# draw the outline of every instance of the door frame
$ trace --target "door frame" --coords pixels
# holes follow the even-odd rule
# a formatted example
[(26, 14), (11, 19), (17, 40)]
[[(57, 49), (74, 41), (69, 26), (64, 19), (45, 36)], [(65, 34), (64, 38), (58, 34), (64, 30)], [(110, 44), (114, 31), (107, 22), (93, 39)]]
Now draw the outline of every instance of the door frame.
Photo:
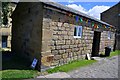
[(97, 31), (94, 31), (94, 34), (92, 46), (92, 51), (91, 55), (92, 57), (99, 56), (100, 43), (101, 36), (101, 32)]

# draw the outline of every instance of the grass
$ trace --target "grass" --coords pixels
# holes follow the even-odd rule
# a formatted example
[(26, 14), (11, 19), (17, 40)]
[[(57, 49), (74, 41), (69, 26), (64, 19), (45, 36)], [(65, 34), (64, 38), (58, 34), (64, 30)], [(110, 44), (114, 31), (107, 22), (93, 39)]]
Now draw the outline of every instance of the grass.
[[(56, 67), (52, 69), (48, 69), (47, 71), (48, 73), (61, 72), (68, 72), (77, 68), (78, 68), (89, 65), (97, 61), (93, 60), (76, 60), (78, 61), (73, 61), (70, 63), (60, 66)], [(116, 50), (116, 51), (110, 53), (110, 54), (109, 58), (117, 55), (120, 55), (120, 50)]]
[(31, 63), (25, 59), (19, 56), (15, 55), (9, 56), (13, 53), (4, 53), (6, 54), (1, 53), (6, 56), (3, 57), (2, 64), (2, 69), (4, 69), (0, 71), (0, 74), (2, 74), (2, 76), (0, 76), (3, 80), (9, 80), (9, 79), (13, 80), (15, 77), (15, 80), (17, 79), (30, 78), (34, 78), (40, 74), (40, 72), (36, 70), (32, 70), (30, 67), (30, 65)]
[[(2, 78), (4, 80), (9, 80), (9, 79), (13, 80), (15, 77), (15, 80), (17, 79), (17, 80), (25, 78), (34, 78), (39, 75), (40, 75), (40, 72), (39, 72), (35, 70), (31, 70), (28, 65), (27, 68), (25, 65), (27, 65), (26, 63), (28, 63), (28, 62), (19, 56), (13, 56), (12, 58), (8, 59), (3, 59), (3, 63), (2, 65), (4, 69), (5, 70), (0, 71), (0, 78)], [(73, 61), (67, 64), (53, 68), (54, 69), (48, 69), (47, 71), (48, 73), (61, 72), (66, 72), (82, 67), (87, 66), (97, 61), (93, 60), (75, 60), (77, 61)], [(118, 55), (120, 55), (120, 50), (116, 50), (115, 52), (111, 52), (110, 55), (110, 57)]]
[(2, 48), (0, 48), (0, 53), (2, 50)]
[(91, 64), (97, 61), (93, 60), (77, 60), (75, 61), (71, 61), (73, 62), (60, 66), (56, 67), (52, 69), (48, 69), (47, 71), (48, 73), (61, 72), (66, 72), (76, 69), (76, 68), (86, 66)]
[(120, 55), (120, 50), (116, 50), (116, 51), (111, 52), (109, 57), (116, 56), (116, 55)]
[(39, 71), (31, 70), (3, 70), (2, 73), (2, 78), (35, 78), (33, 77), (37, 76), (37, 72)]

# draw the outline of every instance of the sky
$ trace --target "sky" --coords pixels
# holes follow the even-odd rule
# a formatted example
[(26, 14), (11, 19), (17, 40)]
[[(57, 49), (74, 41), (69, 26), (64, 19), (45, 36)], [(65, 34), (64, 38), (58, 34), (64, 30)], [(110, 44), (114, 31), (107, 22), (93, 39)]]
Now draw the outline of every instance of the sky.
[[(57, 2), (64, 5), (65, 6), (72, 8), (81, 12), (90, 15), (88, 16), (92, 16), (100, 20), (100, 13), (101, 13), (107, 10), (111, 7), (118, 3), (119, 1), (120, 3), (120, 0), (41, 0), (45, 2), (52, 1)], [(22, 0), (26, 2), (27, 1), (27, 2), (32, 1), (34, 2), (35, 0)], [(20, 0), (11, 0), (13, 1), (17, 1), (17, 2)], [(37, 0), (38, 1), (40, 0)]]
[(59, 3), (71, 8), (72, 8), (79, 11), (94, 17), (98, 19), (100, 19), (100, 13), (104, 12), (105, 11), (119, 2), (119, 0), (88, 0), (90, 1), (86, 0), (54, 0), (55, 2), (59, 2)]

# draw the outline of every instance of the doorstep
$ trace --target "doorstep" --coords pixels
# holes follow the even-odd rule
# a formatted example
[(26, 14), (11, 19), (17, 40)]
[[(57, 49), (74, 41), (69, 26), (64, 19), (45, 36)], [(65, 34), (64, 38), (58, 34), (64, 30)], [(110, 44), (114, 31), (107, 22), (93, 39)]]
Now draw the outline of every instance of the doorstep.
[(106, 60), (106, 58), (100, 57), (91, 57), (91, 59), (99, 61), (104, 60)]

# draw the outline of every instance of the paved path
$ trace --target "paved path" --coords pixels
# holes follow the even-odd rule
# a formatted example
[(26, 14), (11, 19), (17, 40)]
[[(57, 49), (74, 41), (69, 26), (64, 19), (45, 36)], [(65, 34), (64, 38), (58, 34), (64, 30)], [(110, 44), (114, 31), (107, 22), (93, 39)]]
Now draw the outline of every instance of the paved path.
[(55, 73), (43, 76), (39, 76), (36, 78), (71, 78), (71, 76), (64, 72), (57, 72), (59, 73)]
[[(63, 72), (60, 72), (47, 75), (43, 76), (39, 76), (36, 78), (118, 78), (118, 56), (114, 56), (114, 57), (108, 59), (104, 58), (100, 59), (97, 63), (95, 63), (92, 65), (78, 69), (67, 73)], [(120, 59), (119, 60), (120, 62)]]
[[(118, 56), (115, 56), (109, 59), (104, 58), (104, 60), (100, 60), (99, 62), (87, 67), (80, 68), (80, 69), (69, 72), (68, 73), (71, 77), (76, 78), (118, 78)], [(119, 60), (120, 62), (120, 59)]]

